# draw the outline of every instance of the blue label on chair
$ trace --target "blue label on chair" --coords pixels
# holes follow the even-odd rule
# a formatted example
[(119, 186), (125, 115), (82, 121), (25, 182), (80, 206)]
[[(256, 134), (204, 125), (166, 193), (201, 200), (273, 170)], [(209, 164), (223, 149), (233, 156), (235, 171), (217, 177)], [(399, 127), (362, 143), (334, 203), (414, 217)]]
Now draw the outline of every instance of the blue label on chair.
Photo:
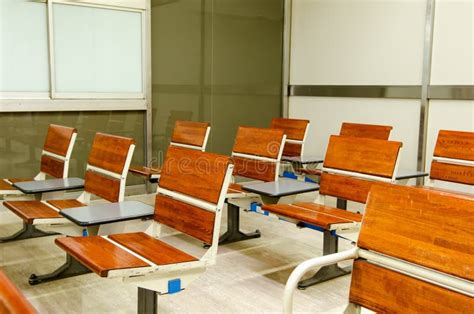
[(288, 171), (284, 171), (282, 175), (282, 176), (286, 178), (297, 179), (297, 175), (293, 173)]
[(181, 291), (181, 280), (179, 279), (168, 280), (168, 292), (169, 294), (173, 294)]

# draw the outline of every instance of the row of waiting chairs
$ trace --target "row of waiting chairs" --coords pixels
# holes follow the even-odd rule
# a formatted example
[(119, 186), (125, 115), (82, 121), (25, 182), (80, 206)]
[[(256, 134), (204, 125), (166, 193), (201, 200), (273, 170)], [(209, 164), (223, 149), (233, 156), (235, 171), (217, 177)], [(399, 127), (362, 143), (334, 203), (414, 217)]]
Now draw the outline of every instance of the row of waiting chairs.
[[(163, 292), (179, 291), (193, 279), (178, 275), (180, 281), (173, 281), (172, 277), (164, 278), (160, 274), (156, 280), (135, 277), (151, 277), (162, 268), (163, 258), (170, 264), (175, 265), (185, 263), (177, 268), (173, 266), (170, 271), (186, 273), (188, 269), (182, 265), (195, 265), (202, 271), (193, 271), (196, 276), (215, 261), (218, 232), (215, 223), (220, 220), (220, 204), (227, 200), (229, 211), (232, 206), (237, 210), (242, 206), (242, 199), (253, 200), (259, 196), (244, 191), (241, 185), (230, 184), (229, 170), (237, 175), (256, 180), (273, 181), (278, 179), (279, 163), (285, 146), (296, 143), (288, 141), (285, 132), (279, 128), (263, 129), (241, 127), (238, 131), (232, 155), (232, 162), (221, 157), (198, 152), (204, 148), (190, 152), (189, 148), (172, 146), (168, 151), (164, 166), (160, 171), (160, 182), (155, 207), (155, 224), (144, 234), (99, 236), (83, 238), (59, 238), (55, 242), (75, 259), (103, 277), (122, 277), (137, 284), (142, 290)], [(378, 139), (357, 138), (349, 136), (331, 136), (321, 175), (320, 196), (328, 195), (365, 203), (374, 187), (373, 179), (379, 177), (383, 184), (393, 183), (401, 143)], [(339, 228), (359, 227), (363, 215), (325, 206), (320, 198), (319, 202), (288, 205), (269, 205), (262, 208), (290, 220), (318, 227), (329, 233)], [(194, 237), (210, 245), (209, 251), (199, 260), (195, 259), (170, 249), (170, 256), (153, 256), (150, 247), (163, 250), (160, 243), (154, 241), (158, 224), (165, 224)], [(176, 160), (197, 160), (205, 157), (213, 172), (217, 166), (228, 180), (222, 179), (218, 196), (210, 199), (212, 184), (200, 177), (198, 164), (190, 165), (191, 171), (185, 173), (175, 165)], [(105, 244), (117, 246), (107, 256), (113, 257), (118, 247), (123, 249), (118, 259), (124, 261), (124, 265), (110, 265), (108, 259), (98, 258), (94, 245), (99, 249)], [(221, 243), (253, 237), (241, 234), (231, 233), (232, 239), (221, 238)], [(197, 182), (204, 182), (203, 186), (198, 186), (198, 192), (192, 192)], [(216, 172), (210, 176), (221, 178)], [(172, 256), (184, 259), (172, 260)], [(305, 143), (300, 143), (302, 152)], [(455, 159), (462, 156), (450, 155)], [(445, 159), (436, 162), (446, 163)], [(215, 224), (211, 227), (210, 220)]]

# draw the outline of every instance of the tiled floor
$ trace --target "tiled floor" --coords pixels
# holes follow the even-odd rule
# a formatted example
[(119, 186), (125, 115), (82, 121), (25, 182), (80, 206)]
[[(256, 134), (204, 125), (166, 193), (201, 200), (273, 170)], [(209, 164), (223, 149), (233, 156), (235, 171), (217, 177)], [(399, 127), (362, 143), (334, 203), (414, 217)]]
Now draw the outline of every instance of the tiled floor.
[[(268, 217), (252, 213), (242, 213), (241, 218), (241, 227), (246, 230), (261, 229), (262, 238), (221, 246), (218, 251), (217, 263), (184, 291), (175, 295), (163, 296), (159, 298), (160, 311), (166, 313), (281, 313), (283, 289), (289, 275), (296, 265), (305, 260), (322, 254), (322, 233), (304, 229), (298, 229), (292, 224), (281, 221), (274, 217)], [(53, 270), (64, 262), (64, 253), (54, 245), (54, 236), (28, 240), (0, 244), (0, 267), (20, 288), (40, 313), (132, 313), (136, 312), (137, 288), (132, 285), (116, 280), (103, 279), (94, 274), (90, 274), (29, 287), (27, 280), (31, 273), (45, 273)], [(350, 276), (345, 276), (309, 288), (303, 291), (297, 291), (295, 295), (295, 312), (308, 312), (341, 313), (347, 303)], [(1, 205), (0, 212), (0, 236), (11, 234), (21, 227), (21, 222)], [(168, 241), (189, 247), (197, 243), (180, 235), (172, 235), (167, 236)], [(153, 196), (141, 196), (132, 198), (152, 204)], [(350, 244), (341, 240), (340, 251), (349, 248)]]

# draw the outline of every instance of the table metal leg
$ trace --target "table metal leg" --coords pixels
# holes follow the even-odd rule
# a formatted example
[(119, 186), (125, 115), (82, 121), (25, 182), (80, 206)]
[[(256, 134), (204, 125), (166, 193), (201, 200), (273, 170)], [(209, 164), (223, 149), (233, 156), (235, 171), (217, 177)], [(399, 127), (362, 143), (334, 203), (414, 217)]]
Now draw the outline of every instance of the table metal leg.
[(54, 235), (58, 235), (59, 233), (52, 232), (48, 232), (37, 229), (34, 225), (26, 223), (23, 223), (23, 228), (19, 231), (11, 236), (0, 238), (0, 243), (2, 243), (19, 240), (34, 238)]
[(158, 311), (158, 294), (154, 291), (139, 287), (138, 290), (138, 294), (137, 313), (140, 314), (156, 314)]
[(228, 203), (227, 206), (228, 211), (227, 222), (227, 232), (221, 236), (219, 240), (219, 244), (226, 244), (245, 240), (257, 238), (261, 236), (259, 229), (252, 233), (244, 233), (240, 231), (240, 209), (238, 206)]
[(342, 209), (347, 210), (347, 200), (343, 199), (341, 199), (337, 198), (337, 202), (336, 206), (338, 209)]
[[(350, 274), (351, 272), (351, 268), (341, 268), (336, 264), (321, 267), (310, 279), (303, 280), (298, 283), (298, 288), (303, 289), (316, 284), (322, 282), (345, 275)], [(338, 248), (338, 236), (331, 234), (331, 231), (325, 229), (324, 234), (323, 251), (323, 255), (327, 255), (332, 254), (337, 252)]]
[(71, 256), (68, 253), (66, 263), (61, 266), (50, 274), (40, 275), (32, 274), (29, 279), (29, 285), (35, 285), (46, 282), (67, 278), (84, 274), (90, 273), (91, 271), (76, 260)]

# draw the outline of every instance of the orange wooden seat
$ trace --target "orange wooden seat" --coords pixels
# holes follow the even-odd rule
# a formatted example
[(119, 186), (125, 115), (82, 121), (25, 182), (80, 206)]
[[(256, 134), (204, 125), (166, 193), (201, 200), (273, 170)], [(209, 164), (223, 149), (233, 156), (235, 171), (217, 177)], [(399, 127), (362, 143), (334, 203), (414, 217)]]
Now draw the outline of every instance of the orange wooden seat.
[(55, 178), (66, 178), (68, 174), (69, 164), (70, 159), (77, 134), (76, 129), (58, 125), (51, 124), (49, 126), (41, 156), (40, 173), (33, 178), (27, 179), (7, 178), (9, 179), (0, 179), (0, 194), (7, 195), (21, 194), (23, 193), (11, 185), (16, 182), (39, 180), (44, 180), (48, 176)]
[(347, 224), (352, 227), (354, 223), (360, 223), (362, 219), (362, 215), (360, 214), (323, 205), (314, 203), (296, 203), (294, 204), (279, 204), (268, 206), (264, 206), (265, 211), (270, 208), (270, 211), (280, 216), (289, 217), (298, 221), (300, 221), (328, 230), (333, 230), (336, 225), (341, 228), (341, 225)]
[[(171, 145), (204, 151), (206, 146), (210, 131), (210, 127), (209, 123), (188, 121), (183, 121), (177, 120), (175, 124), (171, 139)], [(130, 167), (130, 172), (139, 175), (147, 177), (150, 180), (158, 179), (161, 173), (161, 167), (150, 167), (134, 165)]]
[(142, 232), (125, 234), (110, 235), (107, 240), (99, 236), (87, 237), (80, 238), (74, 237), (56, 238), (56, 244), (76, 259), (102, 277), (107, 277), (109, 271), (123, 269), (145, 267), (149, 267), (150, 265), (137, 257), (115, 245), (110, 240), (114, 241), (135, 253), (145, 258), (154, 264), (160, 266), (180, 263), (197, 261), (196, 258)]
[[(402, 145), (400, 142), (363, 138), (339, 136), (330, 136), (330, 138), (323, 166), (323, 173), (321, 177), (319, 193), (320, 197), (329, 196), (361, 203), (365, 203), (370, 189), (374, 184), (393, 181), (400, 149)], [(314, 206), (308, 204), (304, 206), (286, 205), (264, 205), (263, 209), (285, 217), (318, 226), (330, 230), (326, 227), (335, 225), (339, 223), (347, 223), (346, 218), (355, 223), (360, 222), (361, 216), (340, 209), (334, 208), (330, 211), (333, 218), (329, 219), (324, 212), (328, 213), (329, 207), (323, 205), (324, 201), (321, 197)]]
[[(232, 157), (234, 164), (234, 171), (233, 175), (247, 180), (245, 181), (255, 180), (268, 182), (278, 180), (280, 168), (280, 163), (286, 137), (283, 130), (278, 128), (259, 128), (240, 126), (238, 129), (232, 152)], [(227, 232), (220, 237), (220, 244), (224, 244), (249, 239), (260, 237), (260, 233), (257, 229), (254, 233), (244, 233), (239, 230), (240, 218), (240, 207), (248, 208), (252, 202), (261, 200), (257, 194), (244, 191), (240, 184), (232, 184), (227, 192), (227, 208), (228, 212), (227, 221)]]
[(407, 187), (392, 186), (388, 187), (374, 187), (371, 191), (364, 218), (357, 247), (375, 252), (422, 267), (462, 279), (470, 281), (472, 297), (468, 296), (423, 279), (403, 274), (399, 271), (380, 266), (375, 266), (363, 260), (357, 260), (354, 269), (349, 300), (354, 303), (375, 311), (386, 312), (422, 312), (427, 311), (454, 312), (471, 312), (474, 308), (474, 234), (471, 229), (474, 218), (474, 196), (469, 199), (458, 195)]
[[(23, 220), (25, 225), (42, 225), (46, 228), (56, 220), (63, 223), (68, 221), (58, 213), (63, 209), (84, 206), (89, 203), (92, 194), (111, 202), (122, 201), (124, 197), (125, 181), (128, 168), (134, 148), (134, 140), (129, 138), (122, 137), (100, 133), (97, 133), (94, 139), (88, 160), (85, 177), (84, 191), (77, 199), (61, 200), (39, 201), (6, 201), (2, 204)], [(8, 241), (22, 239), (24, 235), (20, 233), (16, 236), (10, 237), (0, 240), (1, 241)], [(47, 235), (43, 233), (37, 236)], [(79, 230), (77, 232), (83, 232)]]
[(30, 314), (37, 313), (36, 311), (26, 299), (19, 289), (12, 283), (4, 273), (0, 271), (0, 314)]
[[(302, 227), (316, 227), (324, 233), (323, 255), (337, 253), (338, 245), (338, 240), (332, 232), (356, 231), (359, 227), (363, 215), (324, 205), (325, 196), (362, 203), (366, 203), (371, 187), (375, 185), (389, 185), (388, 183), (395, 181), (395, 172), (402, 143), (383, 140), (332, 135), (330, 138), (323, 166), (320, 184), (319, 196), (315, 203), (307, 203), (263, 205), (262, 209), (275, 214)], [(340, 276), (347, 274), (347, 270), (340, 268), (336, 263), (322, 268), (312, 277), (302, 282), (298, 285), (303, 288)]]
[(436, 180), (444, 181), (474, 186), (474, 132), (467, 132), (440, 130), (438, 136), (433, 156), (433, 160), (431, 166), (428, 185), (432, 186)]
[[(474, 196), (461, 195), (433, 190), (395, 185), (389, 185), (375, 185), (371, 188), (356, 248), (335, 254), (330, 258), (332, 262), (355, 259), (349, 296), (351, 304), (345, 313), (359, 312), (361, 306), (380, 313), (420, 313), (424, 312), (455, 313), (471, 313), (474, 308), (474, 235), (471, 224), (474, 220)], [(298, 266), (288, 281), (285, 291), (285, 313), (291, 313), (292, 292), (296, 287), (296, 283), (308, 269), (326, 264), (323, 258), (316, 258)]]
[[(234, 175), (250, 179), (265, 181), (273, 181), (278, 179), (279, 165), (281, 158), (283, 145), (285, 138), (284, 131), (280, 129), (271, 129), (248, 127), (240, 126), (237, 133), (232, 152), (234, 164)], [(234, 188), (238, 189), (235, 185)]]
[(343, 122), (340, 131), (339, 135), (343, 136), (347, 136), (367, 138), (377, 139), (384, 140), (388, 140), (391, 132), (393, 128), (392, 126), (365, 124), (353, 123)]
[[(343, 122), (340, 131), (339, 135), (342, 136), (356, 137), (373, 139), (388, 140), (393, 127), (389, 126), (382, 125), (364, 124), (355, 123)], [(304, 174), (316, 176), (320, 176), (323, 172), (319, 169), (301, 168), (297, 172)]]
[[(196, 278), (210, 265), (214, 264), (217, 250), (221, 213), (229, 183), (232, 175), (232, 165), (229, 157), (173, 146), (169, 146), (155, 202), (154, 225), (144, 233), (115, 234), (107, 236), (58, 238), (55, 242), (72, 257), (102, 277), (124, 277), (138, 285), (140, 293), (156, 298), (155, 292), (164, 293), (175, 293), (186, 287), (192, 279)], [(202, 257), (198, 258), (180, 249), (165, 243), (158, 239), (159, 225), (165, 225), (211, 246)]]
[(309, 120), (296, 119), (282, 118), (273, 118), (271, 122), (271, 128), (283, 130), (286, 137), (285, 144), (283, 150), (283, 156), (302, 156), (304, 152), (304, 146), (308, 131), (310, 122)]

